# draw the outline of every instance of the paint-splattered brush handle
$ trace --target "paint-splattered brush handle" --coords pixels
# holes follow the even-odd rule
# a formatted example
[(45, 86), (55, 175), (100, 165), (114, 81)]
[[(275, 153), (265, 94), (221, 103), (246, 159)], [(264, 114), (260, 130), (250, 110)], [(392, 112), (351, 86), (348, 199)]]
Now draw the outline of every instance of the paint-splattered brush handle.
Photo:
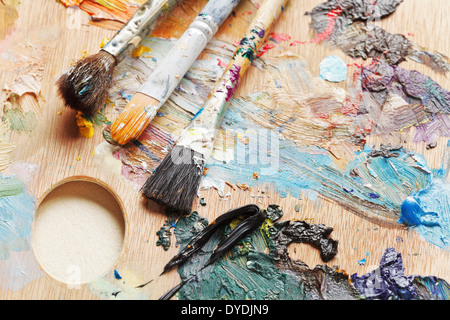
[(139, 92), (159, 101), (159, 105), (150, 107), (147, 113), (153, 117), (156, 112), (166, 101), (184, 76), (222, 24), (241, 0), (210, 0), (184, 33), (180, 38), (175, 45), (138, 91)]
[(102, 49), (115, 57), (117, 62), (118, 63), (124, 59), (129, 52), (137, 47), (140, 43), (155, 27), (159, 18), (164, 16), (182, 0), (148, 0), (137, 10), (129, 20)]
[(223, 116), (227, 108), (228, 103), (237, 87), (240, 79), (247, 70), (256, 56), (265, 40), (269, 30), (283, 10), (289, 0), (265, 0), (259, 9), (256, 16), (251, 23), (246, 35), (241, 41), (234, 55), (220, 79), (204, 104), (199, 114), (185, 130), (176, 145), (184, 146), (202, 154), (206, 160), (212, 153), (216, 133), (222, 121)]

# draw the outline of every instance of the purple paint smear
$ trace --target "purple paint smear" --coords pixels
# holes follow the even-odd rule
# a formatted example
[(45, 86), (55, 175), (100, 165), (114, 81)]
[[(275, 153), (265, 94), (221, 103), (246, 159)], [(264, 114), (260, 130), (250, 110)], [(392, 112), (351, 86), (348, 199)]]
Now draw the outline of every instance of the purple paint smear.
[[(368, 93), (380, 107), (380, 111), (391, 96), (399, 96), (410, 106), (403, 112), (405, 119), (397, 119), (395, 122), (399, 124), (403, 122), (408, 123), (421, 122), (414, 125), (417, 129), (413, 138), (413, 142), (423, 142), (432, 143), (437, 141), (441, 136), (450, 137), (450, 92), (429, 77), (417, 71), (412, 70), (407, 70), (397, 66), (391, 66), (382, 62), (363, 67), (361, 73), (362, 92)], [(401, 117), (400, 113), (398, 113), (392, 117)], [(378, 123), (381, 127), (384, 123)]]
[(238, 86), (239, 82), (240, 74), (241, 67), (237, 65), (233, 65), (229, 70), (230, 77), (229, 75), (229, 77), (232, 84), (232, 86), (227, 86), (227, 94), (226, 101), (228, 102), (234, 94), (235, 91)]
[(369, 300), (450, 300), (450, 285), (444, 280), (433, 276), (425, 277), (412, 275), (406, 276), (401, 253), (397, 252), (395, 248), (387, 248), (381, 259), (379, 267), (373, 271), (360, 277), (356, 273), (350, 276), (353, 285), (359, 292), (361, 298)]
[(361, 76), (362, 78), (363, 90), (370, 92), (381, 105), (385, 103), (387, 98), (388, 93), (393, 93), (400, 96), (410, 104), (421, 104), (425, 106), (430, 113), (441, 113), (450, 114), (450, 92), (443, 88), (429, 77), (417, 71), (412, 71), (396, 66), (392, 66), (381, 62), (373, 64), (368, 67), (363, 67)]
[(417, 295), (416, 289), (413, 284), (414, 280), (414, 276), (405, 276), (404, 272), (402, 256), (393, 248), (388, 248), (381, 259), (379, 268), (359, 278), (356, 273), (351, 276), (351, 280), (362, 296), (368, 299), (385, 300), (392, 298), (396, 299), (409, 300), (413, 298)]

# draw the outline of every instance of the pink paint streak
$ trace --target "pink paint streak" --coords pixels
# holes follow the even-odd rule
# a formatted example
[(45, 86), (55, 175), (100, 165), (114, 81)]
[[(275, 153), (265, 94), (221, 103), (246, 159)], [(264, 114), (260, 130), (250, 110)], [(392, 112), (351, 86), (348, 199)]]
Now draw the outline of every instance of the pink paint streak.
[(275, 47), (275, 45), (271, 44), (264, 44), (261, 48), (258, 54), (257, 53), (257, 57), (260, 57), (265, 53), (271, 49)]
[(304, 44), (319, 43), (319, 44), (323, 41), (329, 38), (333, 31), (335, 26), (336, 20), (343, 11), (341, 8), (337, 8), (330, 11), (327, 15), (328, 23), (327, 27), (324, 31), (324, 32), (320, 33), (313, 39), (309, 41), (297, 41), (299, 40), (293, 41), (290, 45), (290, 46), (294, 46), (297, 44)]
[(291, 37), (288, 35), (284, 33), (272, 33), (274, 32), (270, 33), (270, 39), (273, 40), (278, 43), (286, 41), (291, 40)]
[(217, 58), (218, 64), (221, 68), (226, 69), (227, 65), (225, 62), (218, 58), (218, 60)]

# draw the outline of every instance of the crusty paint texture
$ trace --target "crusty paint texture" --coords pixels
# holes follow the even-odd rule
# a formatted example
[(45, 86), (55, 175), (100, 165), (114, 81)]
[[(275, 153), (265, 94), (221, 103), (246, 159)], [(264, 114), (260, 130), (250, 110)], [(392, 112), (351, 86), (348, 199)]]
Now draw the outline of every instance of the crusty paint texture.
[[(202, 251), (177, 268), (183, 281), (197, 275), (179, 290), (177, 298), (181, 300), (213, 299), (266, 300), (356, 300), (363, 299), (386, 300), (407, 300), (450, 299), (450, 286), (446, 281), (433, 277), (405, 276), (401, 254), (392, 248), (387, 248), (381, 259), (379, 268), (367, 274), (361, 276), (354, 274), (350, 276), (340, 271), (337, 267), (331, 268), (325, 265), (319, 265), (311, 269), (304, 263), (290, 258), (285, 247), (296, 238), (294, 230), (282, 234), (283, 241), (274, 241), (284, 229), (288, 221), (276, 221), (282, 217), (282, 208), (276, 207), (278, 213), (265, 221), (261, 227), (242, 239), (229, 253), (209, 267), (200, 270), (215, 247), (223, 237), (239, 224), (239, 220), (234, 221), (219, 230), (204, 247)], [(187, 216), (180, 218), (176, 224), (174, 233), (181, 250), (192, 237), (209, 223), (194, 212)], [(311, 240), (320, 233), (308, 232), (304, 235)], [(300, 232), (304, 224), (293, 227)], [(325, 231), (326, 226), (316, 225)]]
[[(369, 217), (376, 217), (392, 223), (405, 222), (435, 245), (446, 247), (448, 243), (445, 234), (448, 230), (447, 208), (441, 204), (448, 200), (448, 187), (426, 163), (423, 156), (400, 147), (392, 157), (370, 156), (380, 147), (366, 145), (366, 138), (372, 134), (390, 134), (416, 128), (415, 142), (423, 141), (432, 144), (442, 137), (450, 137), (448, 110), (448, 91), (423, 75), (387, 65), (384, 70), (388, 76), (396, 73), (392, 83), (380, 94), (367, 86), (374, 68), (374, 64), (366, 64), (352, 75), (348, 91), (332, 88), (311, 75), (305, 62), (298, 57), (286, 56), (278, 60), (272, 58), (266, 69), (271, 86), (267, 91), (231, 99), (231, 106), (226, 114), (212, 158), (207, 165), (208, 172), (203, 181), (203, 188), (216, 187), (221, 193), (227, 181), (246, 183), (253, 185), (269, 183), (281, 194), (295, 196), (302, 194), (314, 198), (319, 194), (337, 201), (343, 206)], [(182, 130), (195, 116), (221, 72), (221, 65), (228, 63), (234, 48), (228, 43), (214, 42), (206, 49), (212, 60), (198, 60), (181, 82), (179, 87), (141, 137), (131, 148), (116, 151), (114, 155), (123, 161), (123, 174), (140, 186), (160, 162), (177, 139)], [(131, 94), (136, 91), (140, 80), (152, 71), (165, 52), (173, 45), (173, 41), (149, 38), (144, 45), (153, 50), (137, 60), (126, 60), (116, 73), (117, 84), (110, 95), (117, 109), (122, 108)], [(275, 174), (268, 165), (259, 163), (243, 168), (232, 156), (238, 145), (248, 154), (251, 150), (246, 149), (254, 127), (267, 130), (269, 134), (281, 138), (283, 150), (278, 159), (268, 163), (277, 165)], [(348, 25), (362, 35), (364, 41), (356, 43), (358, 51), (348, 51), (345, 45), (354, 40), (345, 36), (345, 32), (340, 35), (341, 47), (348, 55), (367, 57), (368, 37), (372, 31), (365, 22), (354, 22), (350, 13), (332, 6), (319, 13), (321, 24), (316, 30), (325, 36), (319, 42), (327, 39), (337, 28)], [(398, 64), (406, 58), (426, 62), (434, 62), (430, 66), (444, 73), (448, 62), (442, 55), (422, 50), (402, 36), (388, 33), (383, 30), (381, 34), (404, 50), (405, 55), (394, 61), (394, 56), (378, 51), (370, 53), (382, 61)], [(258, 252), (250, 251), (247, 258), (251, 265), (264, 271), (257, 276), (263, 285), (269, 273), (274, 280), (272, 288), (290, 287), (277, 280), (283, 278), (299, 296), (306, 293), (297, 291), (298, 279), (282, 275), (279, 269), (273, 267), (271, 259)], [(244, 292), (241, 287), (229, 287), (230, 278), (219, 271), (213, 274), (227, 284), (213, 283), (201, 294), (220, 288), (222, 297), (261, 297), (265, 299), (279, 297), (274, 290)], [(415, 277), (414, 282), (448, 296), (448, 286), (437, 280)], [(399, 75), (407, 77), (414, 76), (419, 95), (411, 95), (409, 89), (401, 93), (396, 85), (406, 78)], [(382, 0), (380, 7), (386, 6), (382, 16), (392, 13), (402, 1), (387, 2)], [(249, 271), (239, 269), (228, 260), (222, 262), (228, 269), (245, 278)], [(392, 289), (382, 297), (406, 297)], [(422, 101), (434, 108), (433, 117), (423, 109)], [(180, 293), (180, 297), (189, 297), (191, 284)], [(314, 272), (325, 274), (332, 272), (328, 269), (317, 267)], [(264, 236), (253, 236), (257, 244), (266, 241)], [(266, 170), (266, 174), (260, 174), (258, 180), (253, 179), (253, 173)], [(277, 102), (283, 108), (274, 110), (273, 101)], [(355, 291), (349, 290), (349, 296), (354, 297)], [(385, 255), (394, 255), (390, 249)], [(298, 262), (297, 268), (305, 268)], [(254, 64), (261, 67), (260, 60)]]

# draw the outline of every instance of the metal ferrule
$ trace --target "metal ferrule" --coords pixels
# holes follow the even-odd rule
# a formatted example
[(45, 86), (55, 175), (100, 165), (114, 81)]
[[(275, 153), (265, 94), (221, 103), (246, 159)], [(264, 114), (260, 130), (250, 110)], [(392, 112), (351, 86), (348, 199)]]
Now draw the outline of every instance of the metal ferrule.
[(239, 2), (241, 0), (209, 0), (199, 15), (194, 20), (162, 61), (159, 62), (157, 67), (137, 92), (144, 94), (158, 101), (157, 104), (151, 104), (144, 109), (147, 119), (152, 119), (156, 114), (159, 108), (164, 104), (195, 61), (204, 49), (209, 41)]
[(121, 30), (119, 30), (111, 40), (104, 46), (102, 50), (108, 52), (116, 58), (117, 63), (123, 60), (130, 50), (134, 50), (149, 33), (153, 30), (156, 25), (156, 23), (161, 16), (166, 14), (181, 0), (148, 0), (139, 8)]
[[(138, 91), (152, 97), (160, 102), (160, 107), (164, 104), (183, 77), (217, 31), (219, 27), (215, 19), (209, 15), (199, 14), (191, 24), (186, 32), (180, 38), (172, 49), (160, 63), (158, 67)], [(148, 112), (152, 117), (155, 112), (155, 108), (151, 108)]]

